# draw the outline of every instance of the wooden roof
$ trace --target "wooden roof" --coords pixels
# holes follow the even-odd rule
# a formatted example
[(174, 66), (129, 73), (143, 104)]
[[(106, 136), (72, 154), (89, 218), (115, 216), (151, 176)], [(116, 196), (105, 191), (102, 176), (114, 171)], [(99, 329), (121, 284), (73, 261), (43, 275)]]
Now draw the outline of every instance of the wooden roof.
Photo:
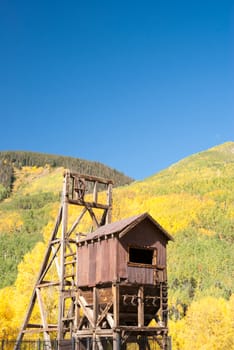
[(115, 222), (101, 226), (93, 232), (88, 234), (87, 234), (86, 238), (82, 239), (81, 242), (83, 241), (87, 241), (105, 237), (114, 234), (119, 234), (120, 239), (122, 237), (134, 227), (146, 219), (151, 221), (162, 233), (166, 236), (167, 240), (174, 240), (172, 236), (149, 214), (148, 213), (145, 213), (134, 216)]

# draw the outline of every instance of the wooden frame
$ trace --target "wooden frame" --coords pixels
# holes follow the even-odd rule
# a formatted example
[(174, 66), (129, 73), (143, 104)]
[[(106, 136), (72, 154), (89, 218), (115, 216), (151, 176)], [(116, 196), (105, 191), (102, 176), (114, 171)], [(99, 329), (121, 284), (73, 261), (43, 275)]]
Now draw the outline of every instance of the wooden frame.
[[(15, 349), (19, 349), (22, 340), (26, 334), (36, 334), (40, 337), (41, 333), (46, 342), (48, 350), (52, 349), (51, 340), (51, 334), (56, 334), (59, 345), (62, 349), (65, 339), (71, 339), (74, 330), (79, 322), (79, 314), (76, 273), (76, 256), (77, 242), (83, 235), (78, 229), (83, 220), (84, 216), (88, 217), (94, 228), (104, 225), (111, 222), (112, 200), (112, 188), (113, 182), (102, 178), (66, 171), (64, 174), (64, 179), (61, 203), (58, 214), (38, 276), (26, 314), (16, 341)], [(58, 313), (58, 320), (53, 324), (48, 323), (47, 316), (47, 305), (43, 302), (42, 295), (42, 291), (48, 288), (56, 288), (59, 296), (57, 305)], [(68, 219), (68, 209), (70, 205), (80, 206), (81, 210), (73, 223), (70, 223)], [(32, 314), (37, 304), (39, 307), (41, 318), (40, 322), (36, 323), (31, 323)], [(106, 189), (106, 198), (105, 202), (100, 202), (98, 194)], [(57, 278), (51, 278), (50, 271), (53, 267), (57, 272)], [(92, 196), (92, 200), (86, 200), (87, 195)], [(100, 215), (98, 217), (94, 210), (99, 211)]]

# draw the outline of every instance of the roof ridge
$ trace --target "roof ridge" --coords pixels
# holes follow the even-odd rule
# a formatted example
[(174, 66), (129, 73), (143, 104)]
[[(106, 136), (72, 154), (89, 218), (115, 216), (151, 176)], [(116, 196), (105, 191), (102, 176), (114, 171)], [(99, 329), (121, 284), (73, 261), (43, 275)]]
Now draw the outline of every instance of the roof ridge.
[(147, 218), (165, 234), (169, 240), (173, 240), (173, 239), (167, 231), (147, 212), (144, 212), (144, 213), (133, 216), (126, 218), (98, 227), (96, 230), (92, 232), (87, 234), (87, 236), (83, 239), (80, 241), (84, 241), (96, 239), (100, 237), (109, 235), (117, 233), (121, 233), (120, 237), (127, 233), (129, 229), (129, 225), (131, 229), (132, 228), (146, 218)]

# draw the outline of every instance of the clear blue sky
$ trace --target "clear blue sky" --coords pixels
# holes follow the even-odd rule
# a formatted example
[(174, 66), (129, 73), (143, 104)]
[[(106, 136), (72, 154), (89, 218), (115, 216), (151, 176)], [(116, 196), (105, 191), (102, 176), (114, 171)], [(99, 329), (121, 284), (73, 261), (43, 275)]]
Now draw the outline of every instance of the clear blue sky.
[(150, 176), (189, 155), (228, 141), (233, 141), (234, 129), (233, 107), (234, 55), (234, 0), (220, 0), (151, 0), (81, 0), (62, 1), (56, 0), (0, 0), (0, 109), (1, 127), (0, 150), (21, 150), (64, 155), (101, 162), (137, 179), (143, 179)]

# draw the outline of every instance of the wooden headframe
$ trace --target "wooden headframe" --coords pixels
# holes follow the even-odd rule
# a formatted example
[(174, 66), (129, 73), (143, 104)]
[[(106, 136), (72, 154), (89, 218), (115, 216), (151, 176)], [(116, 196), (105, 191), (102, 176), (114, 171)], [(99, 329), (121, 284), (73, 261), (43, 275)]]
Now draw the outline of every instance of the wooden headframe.
[[(77, 314), (75, 299), (75, 295), (77, 291), (76, 270), (76, 244), (82, 235), (88, 232), (80, 232), (79, 228), (83, 222), (91, 231), (101, 226), (111, 222), (112, 198), (112, 181), (97, 177), (88, 175), (84, 175), (67, 170), (64, 174), (64, 179), (61, 203), (56, 220), (45, 254), (32, 294), (25, 317), (18, 335), (15, 349), (18, 349), (21, 341), (26, 334), (43, 334), (43, 338), (47, 343), (48, 350), (52, 348), (51, 341), (51, 334), (60, 341), (63, 341), (68, 333), (71, 334), (75, 326), (75, 321)], [(53, 300), (54, 305), (57, 309), (57, 319), (51, 322), (47, 302), (44, 296), (51, 287), (54, 291), (53, 295), (57, 295), (57, 302)], [(77, 206), (79, 212), (71, 223), (68, 217), (69, 206)], [(37, 305), (41, 317), (40, 322), (33, 322), (33, 313)], [(105, 197), (101, 201), (100, 197)], [(102, 192), (102, 196), (98, 195)]]

